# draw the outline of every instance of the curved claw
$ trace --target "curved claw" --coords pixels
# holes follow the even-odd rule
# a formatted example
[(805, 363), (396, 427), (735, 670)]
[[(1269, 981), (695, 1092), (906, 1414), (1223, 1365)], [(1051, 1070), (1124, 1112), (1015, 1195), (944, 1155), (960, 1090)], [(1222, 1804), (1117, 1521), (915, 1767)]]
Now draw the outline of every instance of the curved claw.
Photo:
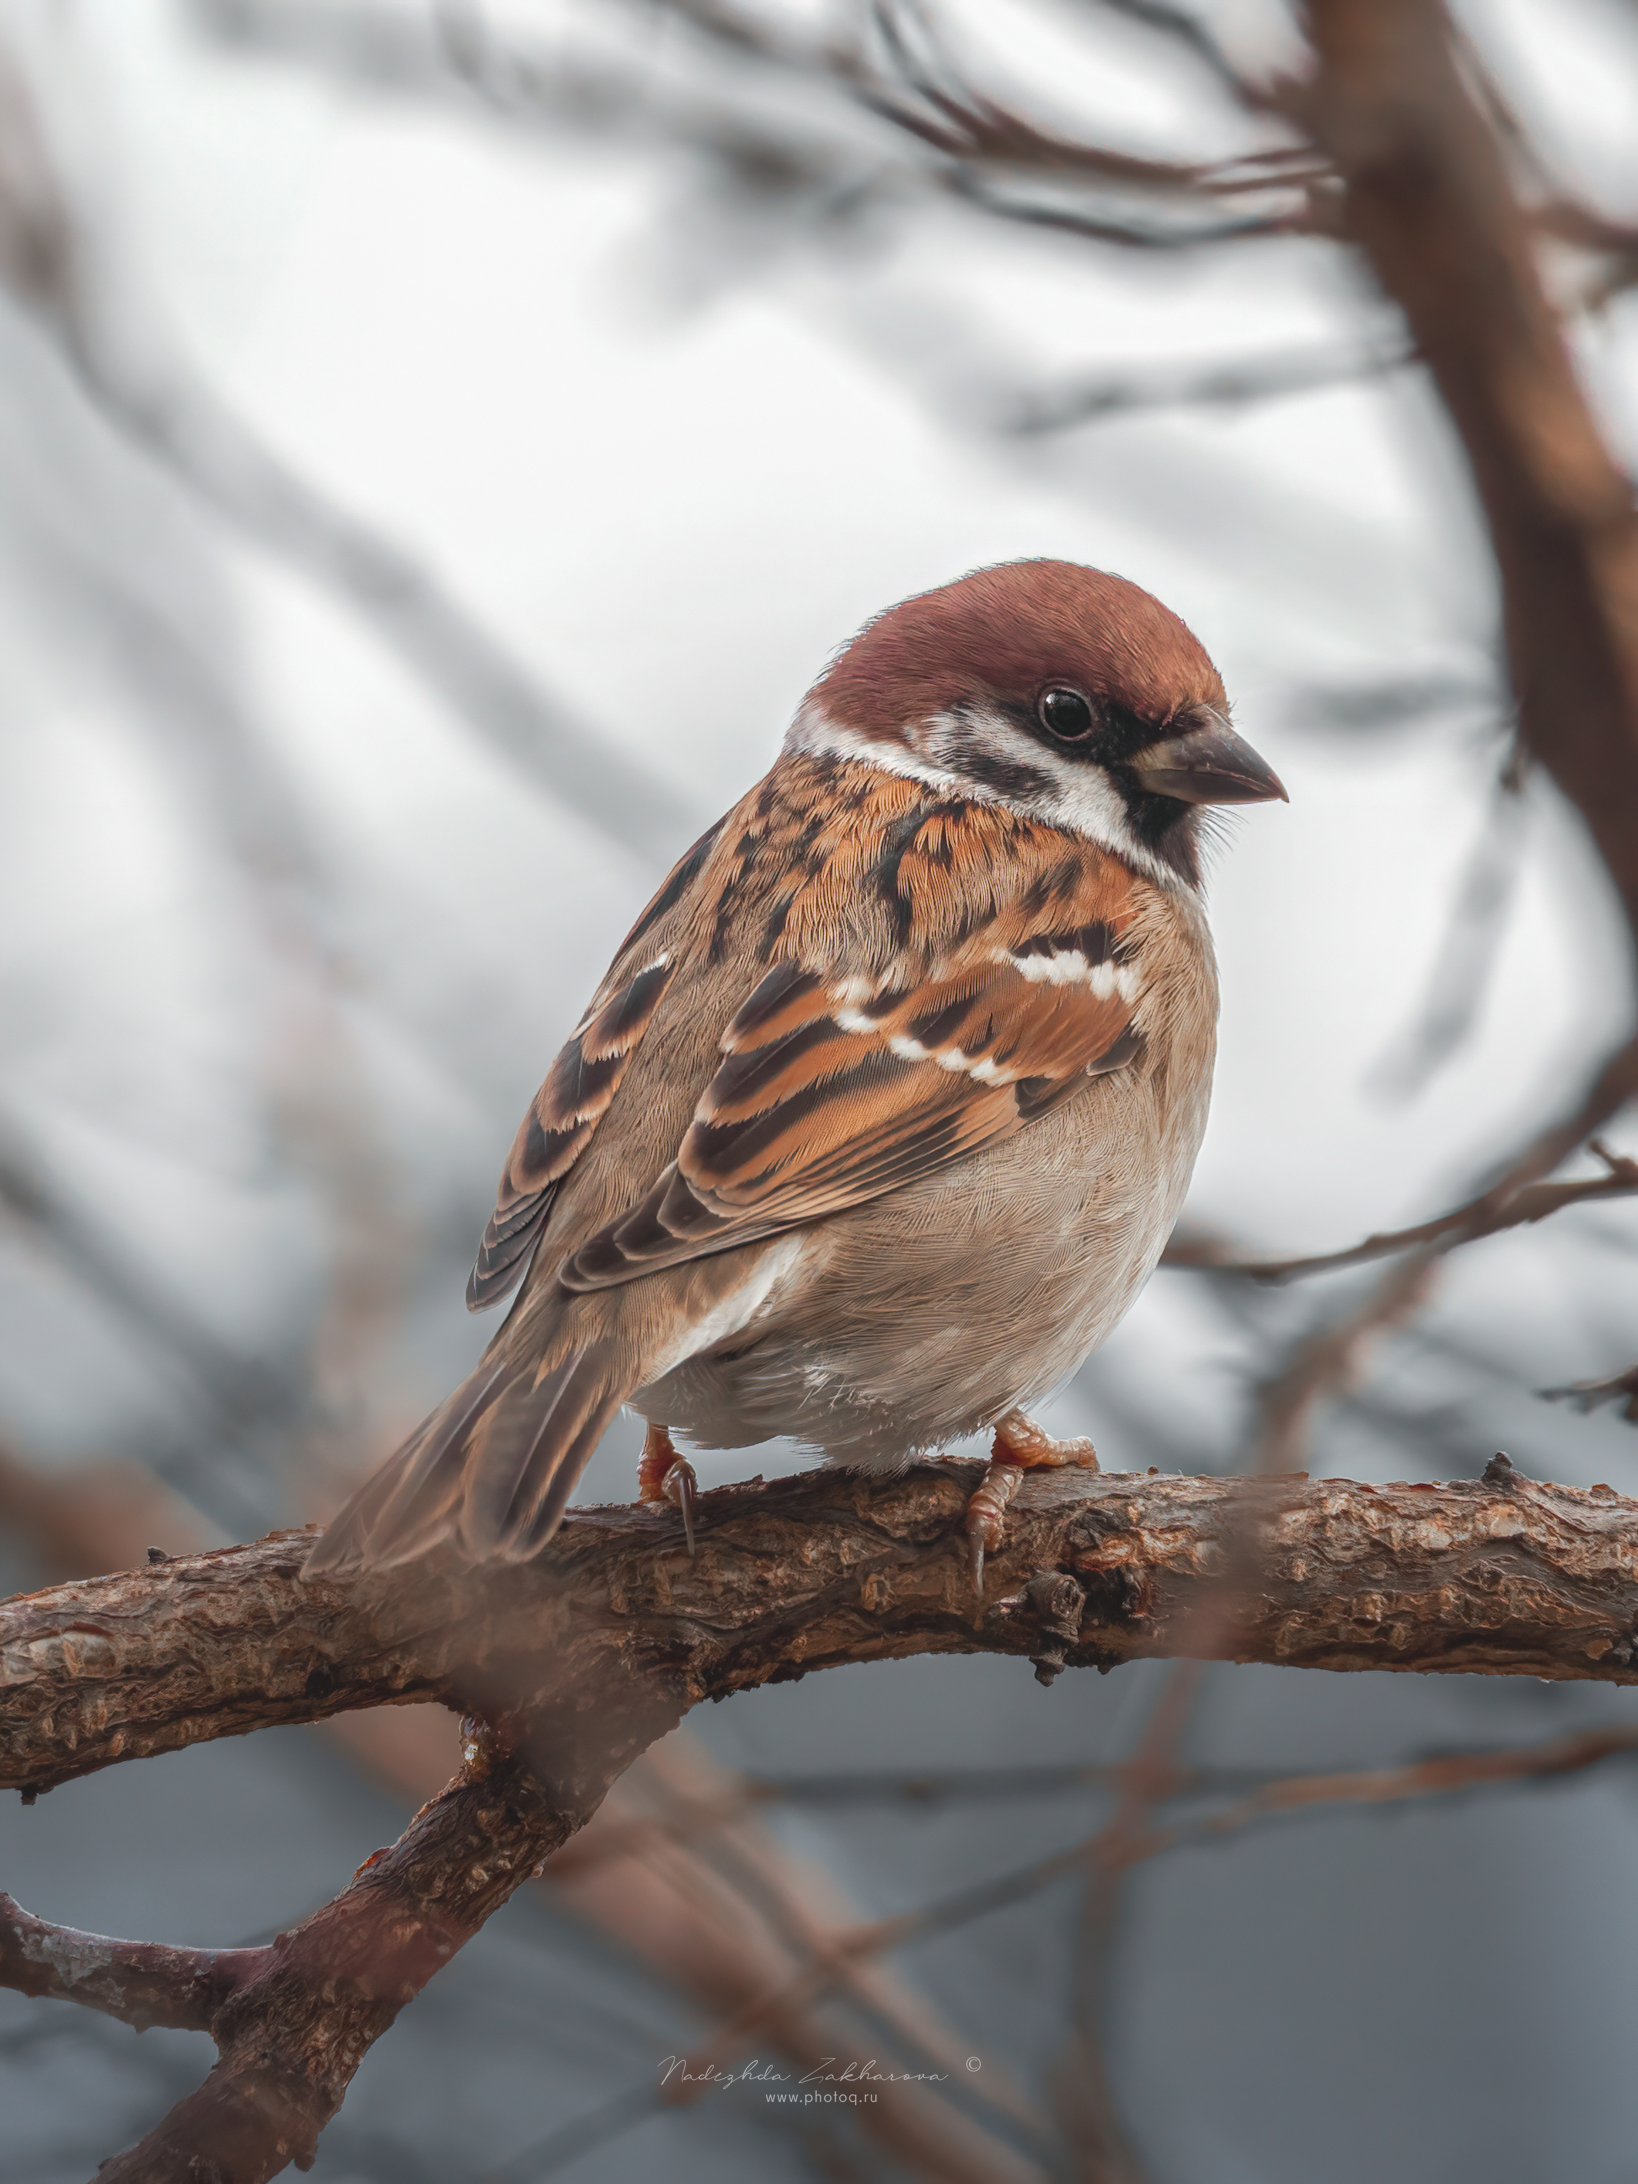
[(982, 1480), (969, 1499), (966, 1517), (969, 1570), (975, 1594), (981, 1607), (985, 1558), (988, 1550), (1000, 1548), (1005, 1536), (1005, 1512), (1023, 1477), (1022, 1468), (1003, 1460), (992, 1460)]
[(678, 1457), (662, 1481), (661, 1491), (664, 1498), (680, 1509), (683, 1519), (687, 1549), (690, 1560), (695, 1556), (695, 1539), (694, 1518), (697, 1495), (697, 1479), (691, 1464), (684, 1458)]

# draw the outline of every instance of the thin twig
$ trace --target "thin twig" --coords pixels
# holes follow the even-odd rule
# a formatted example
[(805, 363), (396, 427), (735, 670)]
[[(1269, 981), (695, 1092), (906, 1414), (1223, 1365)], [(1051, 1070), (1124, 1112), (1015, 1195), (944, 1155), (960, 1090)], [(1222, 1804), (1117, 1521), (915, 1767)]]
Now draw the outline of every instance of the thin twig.
[(1415, 362), (1403, 342), (1362, 347), (1357, 344), (1308, 349), (1289, 348), (1228, 359), (1147, 360), (1061, 379), (1058, 383), (995, 398), (996, 428), (1024, 438), (1053, 433), (1114, 417), (1172, 408), (1236, 407), (1339, 385), (1360, 383)]
[(1284, 1369), (1267, 1382), (1259, 1394), (1254, 1442), (1255, 1470), (1265, 1478), (1302, 1471), (1308, 1460), (1316, 1414), (1321, 1403), (1349, 1389), (1359, 1377), (1372, 1345), (1417, 1313), (1428, 1299), (1441, 1267), (1440, 1254), (1425, 1248), (1409, 1255), (1380, 1281), (1359, 1307), (1300, 1343)]
[(1638, 1728), (1616, 1726), (1572, 1734), (1529, 1746), (1482, 1753), (1451, 1754), (1395, 1766), (1284, 1777), (1222, 1808), (1155, 1831), (1134, 1848), (1134, 1858), (1151, 1858), (1185, 1845), (1241, 1832), (1263, 1821), (1341, 1807), (1376, 1806), (1506, 1786), (1518, 1786), (1580, 1774), (1611, 1759), (1638, 1755)]
[(1545, 1400), (1564, 1401), (1585, 1415), (1607, 1404), (1621, 1404), (1620, 1415), (1629, 1423), (1638, 1425), (1638, 1365), (1621, 1374), (1605, 1380), (1593, 1380), (1546, 1388), (1537, 1391)]
[[(1630, 1197), (1638, 1192), (1638, 1163), (1629, 1157), (1601, 1152), (1609, 1172), (1602, 1176), (1563, 1183), (1527, 1183), (1509, 1198), (1493, 1188), (1430, 1221), (1397, 1231), (1373, 1233), (1359, 1244), (1334, 1252), (1292, 1258), (1248, 1259), (1215, 1238), (1180, 1235), (1167, 1247), (1164, 1263), (1170, 1266), (1236, 1276), (1277, 1284), (1370, 1263), (1406, 1252), (1432, 1250), (1442, 1253), (1515, 1227), (1537, 1223), (1568, 1207)], [(1589, 1100), (1586, 1110), (1604, 1120), (1631, 1096), (1631, 1089)], [(1560, 1142), (1556, 1131), (1539, 1154), (1534, 1150), (1520, 1161), (1519, 1169), (1535, 1163)], [(1628, 1048), (1618, 1060), (1638, 1053)]]

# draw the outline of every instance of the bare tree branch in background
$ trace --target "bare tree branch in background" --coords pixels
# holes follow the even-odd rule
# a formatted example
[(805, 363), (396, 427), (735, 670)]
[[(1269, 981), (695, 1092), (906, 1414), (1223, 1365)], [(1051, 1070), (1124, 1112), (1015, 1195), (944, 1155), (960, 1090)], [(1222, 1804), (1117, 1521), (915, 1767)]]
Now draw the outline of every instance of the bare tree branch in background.
[[(777, 189), (782, 178), (827, 176), (828, 193), (852, 215), (864, 196), (889, 206), (906, 192), (943, 195), (999, 218), (1053, 226), (1123, 247), (1174, 248), (1283, 232), (1309, 216), (1301, 188), (1313, 163), (1276, 121), (1267, 151), (1229, 165), (1152, 159), (1046, 129), (968, 85), (931, 19), (900, 7), (881, 6), (860, 31), (807, 31), (793, 20), (712, 0), (663, 0), (673, 41), (663, 50), (523, 40), (497, 31), (480, 8), (445, 1), (421, 17), (373, 0), (332, 7), (253, 0), (191, 0), (195, 22), (226, 45), (299, 59), (380, 91), (461, 97), (513, 127), (605, 133), (614, 128), (645, 131), (713, 158), (748, 183)], [(745, 90), (834, 94), (794, 140), (788, 114), (759, 114)], [(720, 65), (705, 94), (686, 70), (699, 59)], [(1269, 199), (1275, 208), (1224, 213), (1225, 204), (1248, 197)], [(719, 67), (725, 60), (745, 71), (726, 97)], [(645, 11), (630, 9), (623, 22), (640, 25)], [(1019, 184), (1056, 186), (1056, 198)], [(861, 135), (858, 121), (889, 125)]]
[[(1638, 1163), (1595, 1140), (1590, 1148), (1606, 1167), (1604, 1175), (1558, 1183), (1526, 1183), (1511, 1196), (1489, 1190), (1443, 1215), (1413, 1227), (1369, 1236), (1357, 1245), (1330, 1253), (1288, 1258), (1244, 1258), (1214, 1238), (1179, 1233), (1166, 1250), (1165, 1264), (1215, 1273), (1243, 1275), (1267, 1283), (1283, 1283), (1316, 1274), (1339, 1271), (1412, 1251), (1451, 1249), (1515, 1227), (1537, 1223), (1569, 1207), (1634, 1196), (1638, 1191)], [(1620, 1086), (1606, 1095), (1595, 1090), (1587, 1105), (1603, 1107), (1602, 1119), (1614, 1110), (1605, 1099), (1615, 1099)]]
[(86, 395), (110, 423), (246, 538), (347, 603), (416, 675), (514, 767), (628, 853), (671, 858), (698, 825), (681, 799), (602, 737), (590, 737), (514, 658), (409, 555), (310, 486), (208, 392), (175, 369), (135, 363), (109, 328), (89, 281), (77, 218), (58, 182), (24, 79), (12, 59), (0, 55), (0, 279), (55, 346)]
[(1539, 1391), (1545, 1399), (1567, 1402), (1584, 1414), (1608, 1404), (1621, 1404), (1620, 1415), (1629, 1423), (1638, 1425), (1638, 1365), (1623, 1373), (1604, 1381), (1587, 1381)]
[(1414, 361), (1403, 347), (1379, 352), (1353, 344), (1300, 351), (1289, 349), (1206, 362), (1195, 360), (1149, 360), (995, 397), (995, 424), (1020, 436), (1052, 433), (1118, 415), (1173, 408), (1231, 408), (1381, 376)]
[(1629, 925), (1638, 930), (1638, 529), (1630, 482), (1619, 474), (1599, 439), (1544, 292), (1499, 150), (1458, 73), (1443, 9), (1433, 0), (1313, 0), (1311, 18), (1319, 71), (1310, 86), (1289, 88), (1284, 103), (1332, 160), (1345, 188), (1346, 233), (1365, 250), (1385, 288), (1398, 302), (1464, 445), (1489, 525), (1502, 581), (1504, 622), (1522, 740), (1580, 812), (1626, 908)]

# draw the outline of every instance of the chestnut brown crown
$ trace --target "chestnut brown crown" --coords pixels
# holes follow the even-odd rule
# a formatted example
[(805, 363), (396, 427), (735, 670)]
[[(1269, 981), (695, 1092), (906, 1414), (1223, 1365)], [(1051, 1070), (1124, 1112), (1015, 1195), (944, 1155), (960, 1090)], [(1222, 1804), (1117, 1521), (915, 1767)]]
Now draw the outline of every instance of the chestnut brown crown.
[(1079, 689), (1159, 729), (1196, 704), (1226, 712), (1227, 695), (1213, 662), (1185, 623), (1152, 595), (1118, 575), (1067, 562), (1040, 558), (980, 569), (936, 590), (910, 598), (876, 616), (834, 661), (813, 692), (833, 720), (866, 736), (902, 741), (907, 725), (984, 698), (1004, 707), (1032, 708), (1042, 689), (1058, 682)]

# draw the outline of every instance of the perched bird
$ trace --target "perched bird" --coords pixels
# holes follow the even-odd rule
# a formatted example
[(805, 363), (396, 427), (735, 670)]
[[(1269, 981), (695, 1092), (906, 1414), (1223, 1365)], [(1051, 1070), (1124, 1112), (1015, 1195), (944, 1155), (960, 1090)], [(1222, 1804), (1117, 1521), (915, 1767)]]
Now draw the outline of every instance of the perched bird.
[(1200, 806), (1284, 798), (1275, 774), (1230, 728), (1220, 676), (1183, 622), (1130, 581), (1075, 564), (1038, 559), (981, 570), (883, 612), (837, 656), (802, 704), (772, 770), (683, 857), (635, 924), (518, 1130), (467, 1293), (473, 1310), (524, 1287), (478, 1367), (344, 1508), (313, 1551), (309, 1571), (400, 1564), (448, 1541), (471, 1559), (526, 1560), (551, 1538), (585, 1463), (622, 1403), (649, 1421), (640, 1489), (680, 1503), (693, 1545), (693, 1474), (670, 1436), (721, 1449), (785, 1435), (841, 1464), (889, 1470), (981, 1429), (993, 1432), (993, 1460), (966, 1519), (974, 1586), (1025, 1468), (1096, 1461), (1089, 1443), (1056, 1441), (1025, 1414), (1109, 1335), (1151, 1273), (1181, 1206), (1205, 1124), (1215, 1043), (1217, 975), (1201, 899)]

